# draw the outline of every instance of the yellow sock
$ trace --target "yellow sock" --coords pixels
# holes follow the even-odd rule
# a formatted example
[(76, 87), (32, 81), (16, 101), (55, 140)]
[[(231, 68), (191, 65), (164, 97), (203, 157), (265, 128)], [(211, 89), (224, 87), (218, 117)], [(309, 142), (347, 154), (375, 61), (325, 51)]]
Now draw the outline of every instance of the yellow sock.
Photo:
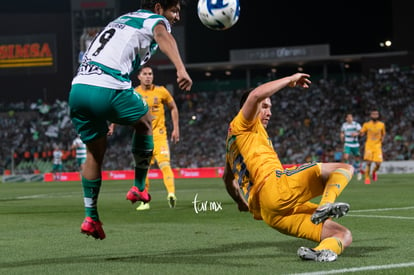
[(150, 186), (149, 181), (148, 175), (145, 181), (145, 187), (148, 193), (149, 189), (149, 184)]
[(367, 163), (365, 170), (365, 178), (367, 179), (368, 178), (369, 180), (370, 176), (371, 164), (368, 165)]
[(328, 178), (321, 200), (319, 204), (319, 205), (323, 205), (327, 203), (333, 203), (349, 182), (352, 176), (349, 170), (341, 168), (339, 168), (332, 172)]
[(338, 238), (334, 237), (329, 237), (331, 238), (327, 238), (320, 242), (318, 246), (313, 249), (318, 250), (328, 249), (334, 252), (338, 255), (339, 255), (342, 253), (343, 249), (342, 243)]
[(175, 189), (174, 176), (173, 172), (169, 163), (162, 163), (161, 165), (160, 163), (160, 168), (163, 174), (163, 178), (164, 184), (166, 188), (168, 193), (172, 193), (175, 194)]

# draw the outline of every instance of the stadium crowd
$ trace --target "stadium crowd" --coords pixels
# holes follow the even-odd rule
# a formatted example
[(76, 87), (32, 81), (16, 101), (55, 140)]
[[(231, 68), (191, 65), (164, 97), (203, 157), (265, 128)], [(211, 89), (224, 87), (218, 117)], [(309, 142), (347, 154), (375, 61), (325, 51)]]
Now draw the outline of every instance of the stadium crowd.
[[(339, 161), (342, 149), (340, 138), (340, 128), (347, 112), (353, 113), (355, 121), (362, 123), (369, 120), (369, 110), (374, 107), (379, 109), (382, 121), (386, 124), (387, 135), (383, 144), (384, 160), (414, 160), (414, 70), (397, 71), (391, 73), (353, 76), (344, 80), (322, 79), (314, 82), (309, 90), (291, 89), (279, 93), (272, 97), (272, 109), (273, 115), (268, 127), (268, 132), (283, 164), (300, 163), (313, 160), (320, 161)], [(50, 172), (53, 147), (57, 144), (63, 151), (64, 171), (77, 171), (74, 152), (70, 149), (76, 134), (69, 118), (67, 101), (62, 99), (49, 104), (40, 100), (36, 102), (0, 103), (0, 139), (1, 145), (0, 172), (10, 171), (13, 167), (14, 173)], [(181, 138), (178, 144), (171, 144), (172, 167), (215, 167), (224, 165), (225, 143), (227, 124), (238, 110), (239, 100), (243, 91), (236, 91), (176, 93), (175, 97), (180, 113), (180, 124)], [(134, 166), (130, 151), (131, 131), (128, 127), (118, 127), (112, 136), (108, 137), (109, 144), (104, 166), (104, 170), (117, 170), (130, 169)], [(361, 141), (361, 150), (363, 150), (363, 138)]]

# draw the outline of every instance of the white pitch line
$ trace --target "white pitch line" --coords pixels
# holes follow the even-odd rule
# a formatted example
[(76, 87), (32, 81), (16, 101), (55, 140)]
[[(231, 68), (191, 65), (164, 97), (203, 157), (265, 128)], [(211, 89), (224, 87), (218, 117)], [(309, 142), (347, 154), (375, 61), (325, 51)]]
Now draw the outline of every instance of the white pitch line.
[(396, 216), (390, 216), (374, 215), (356, 215), (348, 214), (347, 217), (355, 217), (372, 218), (382, 218), (395, 219), (410, 220), (414, 220), (414, 217), (410, 217)]
[(353, 213), (356, 212), (375, 212), (386, 211), (403, 210), (407, 210), (414, 209), (414, 206), (407, 206), (409, 207), (392, 208), (385, 208), (369, 209), (353, 210), (349, 211)]
[(298, 273), (290, 274), (291, 275), (320, 275), (346, 273), (365, 271), (378, 270), (395, 269), (399, 268), (412, 267), (414, 266), (414, 262), (410, 262), (406, 263), (395, 264), (383, 265), (376, 265), (361, 267), (348, 268), (335, 270), (323, 271), (319, 271), (302, 273)]
[(42, 198), (46, 198), (50, 196), (46, 194), (36, 194), (38, 195), (34, 195), (20, 196), (16, 197), (16, 199), (31, 199)]
[(374, 215), (363, 215), (358, 214), (356, 215), (353, 213), (380, 212), (389, 211), (408, 210), (414, 209), (414, 206), (407, 206), (409, 207), (391, 208), (383, 208), (371, 209), (351, 210), (349, 214), (346, 216), (350, 217), (354, 217), (373, 218), (382, 218), (395, 219), (410, 220), (414, 220), (414, 217), (394, 216)]
[(18, 196), (14, 199), (20, 200), (29, 199), (36, 199), (55, 198), (59, 198), (77, 196), (81, 193), (75, 192), (66, 192), (64, 193), (59, 194), (55, 193), (45, 194), (39, 194), (22, 196)]

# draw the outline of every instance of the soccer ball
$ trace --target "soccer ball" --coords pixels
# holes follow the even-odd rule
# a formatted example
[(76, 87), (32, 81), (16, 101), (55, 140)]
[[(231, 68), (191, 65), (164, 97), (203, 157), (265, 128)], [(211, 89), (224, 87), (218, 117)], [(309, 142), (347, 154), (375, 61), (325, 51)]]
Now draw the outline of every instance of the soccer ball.
[(198, 8), (197, 10), (199, 18), (203, 25), (213, 30), (224, 30), (228, 29), (234, 25), (238, 21), (240, 12), (240, 5), (239, 0), (198, 0)]

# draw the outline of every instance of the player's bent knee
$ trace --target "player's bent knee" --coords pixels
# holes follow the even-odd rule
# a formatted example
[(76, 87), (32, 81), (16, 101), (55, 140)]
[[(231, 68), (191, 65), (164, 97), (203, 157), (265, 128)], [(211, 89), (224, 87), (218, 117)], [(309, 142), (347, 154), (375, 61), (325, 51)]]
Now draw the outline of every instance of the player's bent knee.
[(354, 173), (355, 167), (354, 169), (353, 165), (349, 164), (345, 164), (345, 167), (343, 167), (349, 171), (352, 176)]
[(148, 111), (143, 117), (142, 117), (131, 126), (135, 129), (135, 130), (137, 133), (147, 135), (152, 135), (152, 118)]
[(326, 238), (333, 237), (338, 238), (342, 243), (343, 248), (350, 246), (353, 240), (351, 231), (347, 228), (340, 224), (329, 219), (324, 222), (322, 232), (321, 238), (322, 240)]
[(343, 248), (349, 247), (351, 244), (353, 240), (351, 231), (348, 228), (341, 226), (340, 230), (338, 227), (338, 231), (333, 235), (341, 240)]
[(341, 234), (343, 235), (342, 240), (342, 244), (344, 248), (350, 246), (353, 240), (351, 231), (349, 229), (345, 228), (344, 227), (344, 232)]
[(336, 168), (347, 170), (351, 176), (352, 174), (353, 176), (354, 172), (355, 169), (352, 164), (344, 163), (340, 163), (338, 167)]
[(326, 176), (339, 169), (342, 169), (348, 171), (350, 175), (353, 175), (354, 171), (354, 167), (350, 164), (344, 163), (322, 163), (322, 174)]

